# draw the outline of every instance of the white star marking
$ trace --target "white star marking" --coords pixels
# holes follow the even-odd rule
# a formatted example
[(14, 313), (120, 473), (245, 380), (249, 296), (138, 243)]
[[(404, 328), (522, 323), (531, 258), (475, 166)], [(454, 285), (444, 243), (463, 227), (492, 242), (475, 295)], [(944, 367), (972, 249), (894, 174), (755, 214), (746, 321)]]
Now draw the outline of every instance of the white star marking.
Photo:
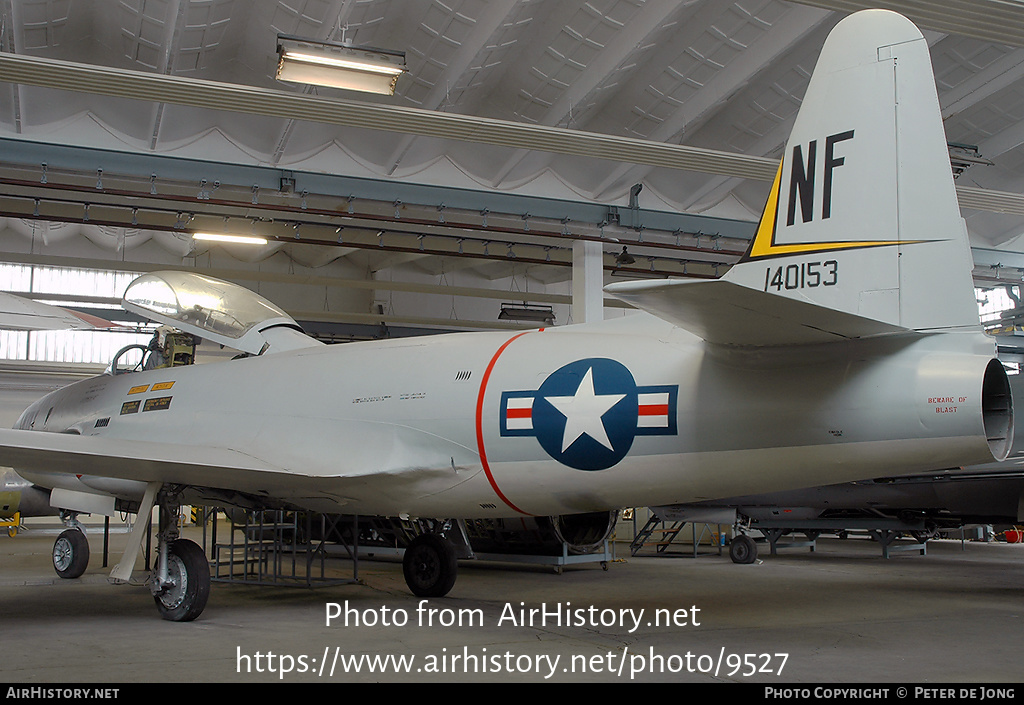
[(603, 415), (627, 395), (623, 394), (595, 395), (592, 376), (592, 368), (589, 368), (574, 395), (570, 397), (545, 397), (566, 419), (562, 445), (563, 453), (584, 433), (610, 450), (614, 450), (608, 438), (602, 419)]

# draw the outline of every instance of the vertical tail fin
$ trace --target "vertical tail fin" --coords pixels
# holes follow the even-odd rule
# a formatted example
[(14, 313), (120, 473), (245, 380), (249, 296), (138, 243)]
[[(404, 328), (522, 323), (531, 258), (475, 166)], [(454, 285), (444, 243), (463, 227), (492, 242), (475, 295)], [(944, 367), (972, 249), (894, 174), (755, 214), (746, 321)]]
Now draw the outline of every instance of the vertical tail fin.
[(867, 10), (848, 16), (833, 29), (821, 52), (756, 234), (745, 257), (724, 277), (731, 282), (910, 329), (923, 330), (979, 325), (971, 273), (972, 261), (953, 183), (927, 43), (910, 20), (887, 10)]

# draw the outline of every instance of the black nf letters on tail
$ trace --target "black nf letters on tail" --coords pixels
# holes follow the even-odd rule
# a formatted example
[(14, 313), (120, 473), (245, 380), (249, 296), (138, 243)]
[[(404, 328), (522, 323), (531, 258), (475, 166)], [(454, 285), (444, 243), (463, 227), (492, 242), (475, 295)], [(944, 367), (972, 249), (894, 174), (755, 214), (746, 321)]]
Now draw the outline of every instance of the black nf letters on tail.
[[(802, 222), (806, 223), (813, 219), (813, 210), (816, 168), (817, 140), (812, 140), (807, 146), (807, 157), (805, 163), (802, 145), (794, 145), (792, 153), (787, 222), (787, 226), (793, 225), (795, 221), (797, 196), (799, 195)], [(854, 138), (854, 131), (850, 130), (825, 137), (825, 148), (821, 219), (829, 219), (831, 211), (832, 179), (834, 168), (844, 165), (845, 157), (836, 157), (834, 153), (835, 143)]]

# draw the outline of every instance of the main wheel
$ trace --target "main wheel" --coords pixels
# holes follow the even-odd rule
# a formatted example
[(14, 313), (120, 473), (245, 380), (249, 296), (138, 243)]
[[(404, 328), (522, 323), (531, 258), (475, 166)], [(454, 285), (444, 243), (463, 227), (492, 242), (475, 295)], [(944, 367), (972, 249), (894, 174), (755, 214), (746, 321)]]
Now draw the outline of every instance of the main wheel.
[(176, 540), (170, 544), (168, 552), (168, 578), (171, 584), (161, 592), (154, 595), (157, 608), (163, 618), (170, 621), (183, 622), (193, 620), (201, 614), (208, 600), (211, 582), (209, 564), (205, 554), (199, 545), (189, 540)]
[(63, 531), (58, 537), (53, 546), (52, 558), (55, 571), (61, 578), (72, 579), (80, 577), (87, 568), (90, 555), (89, 545), (86, 537), (81, 530), (74, 528)]
[(730, 557), (733, 562), (739, 564), (749, 564), (754, 562), (757, 557), (757, 548), (756, 543), (753, 539), (746, 535), (740, 535), (734, 537), (730, 544)]
[(457, 575), (457, 560), (453, 546), (449, 542), (434, 534), (422, 534), (411, 541), (405, 552), (403, 560), (403, 572), (408, 586), (413, 593), (420, 597), (441, 597), (447, 594), (454, 585)]

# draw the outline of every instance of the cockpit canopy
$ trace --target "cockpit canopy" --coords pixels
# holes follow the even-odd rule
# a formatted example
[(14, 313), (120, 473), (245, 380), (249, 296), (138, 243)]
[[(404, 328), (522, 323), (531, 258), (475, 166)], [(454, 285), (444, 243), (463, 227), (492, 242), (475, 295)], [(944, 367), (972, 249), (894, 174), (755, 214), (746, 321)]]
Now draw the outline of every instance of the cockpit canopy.
[[(225, 346), (252, 354), (261, 354), (271, 345), (288, 349), (317, 344), (313, 340), (301, 334), (301, 329), (295, 321), (281, 309), (257, 294), (240, 286), (196, 273), (177, 271), (161, 271), (143, 275), (133, 281), (127, 288), (122, 301), (124, 308), (158, 322)], [(270, 329), (280, 327), (296, 331), (305, 340), (303, 344), (292, 336), (264, 335)], [(294, 340), (294, 344), (281, 344), (287, 339)]]

